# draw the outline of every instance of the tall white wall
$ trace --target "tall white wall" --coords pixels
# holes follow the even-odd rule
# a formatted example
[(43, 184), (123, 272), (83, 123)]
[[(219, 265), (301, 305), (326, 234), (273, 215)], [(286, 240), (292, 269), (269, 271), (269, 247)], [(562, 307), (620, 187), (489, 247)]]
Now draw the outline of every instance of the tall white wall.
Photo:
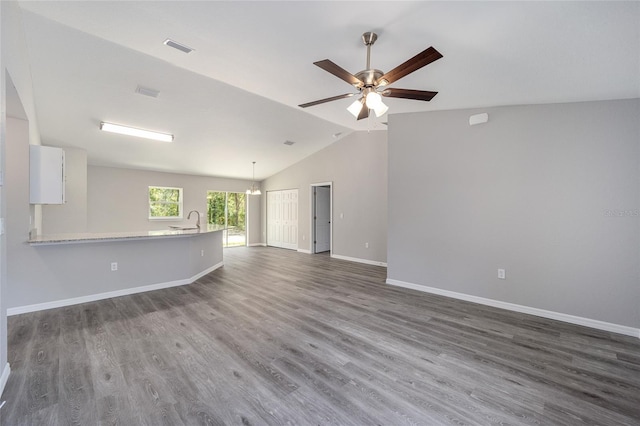
[[(17, 2), (9, 1), (1, 1), (0, 6), (0, 101), (2, 107), (0, 113), (0, 153), (1, 167), (4, 174), (4, 181), (0, 196), (0, 212), (5, 221), (5, 234), (0, 237), (0, 372), (5, 368), (7, 361), (7, 348), (6, 309), (8, 305), (8, 294), (11, 283), (7, 275), (11, 268), (11, 263), (6, 255), (10, 250), (8, 241), (16, 233), (27, 236), (29, 217), (34, 218), (37, 211), (28, 205), (28, 191), (27, 189), (27, 204), (12, 202), (13, 198), (23, 183), (15, 181), (8, 167), (15, 164), (23, 164), (24, 146), (16, 147), (19, 157), (13, 157), (8, 132), (26, 133), (26, 137), (19, 139), (16, 143), (27, 147), (26, 152), (27, 166), (28, 164), (28, 143), (40, 144), (28, 55), (27, 45), (24, 32), (21, 12)], [(17, 122), (19, 128), (12, 128), (7, 124), (8, 92), (14, 92), (10, 99), (20, 105), (14, 105), (26, 119), (23, 125)], [(27, 229), (14, 228), (14, 222), (26, 219)], [(23, 171), (18, 172), (18, 179), (26, 172), (26, 180), (28, 189), (28, 167)]]
[[(629, 100), (507, 107), (392, 115), (389, 121), (389, 228), (388, 273), (389, 279), (636, 328), (640, 325), (640, 99)], [(489, 123), (471, 127), (468, 123), (469, 115), (480, 112), (489, 112)], [(497, 268), (506, 268), (506, 280), (497, 279)]]
[[(87, 175), (87, 223), (89, 232), (112, 232), (166, 229), (170, 225), (195, 223), (194, 217), (187, 221), (186, 216), (189, 211), (196, 210), (200, 212), (205, 224), (207, 208), (207, 191), (244, 192), (251, 185), (251, 181), (138, 170), (93, 166), (89, 165)], [(149, 186), (183, 187), (184, 209), (185, 214), (183, 222), (148, 220), (148, 190)], [(248, 196), (249, 243), (258, 243), (260, 234), (259, 206), (261, 196)]]
[[(333, 249), (332, 254), (381, 263), (386, 263), (387, 237), (387, 131), (366, 132), (362, 131), (353, 133), (262, 182), (263, 195), (268, 191), (287, 189), (298, 189), (298, 249), (310, 251), (311, 202), (310, 187), (312, 183), (332, 182), (333, 198)], [(262, 241), (266, 243), (266, 197), (263, 196), (262, 218)], [(365, 243), (369, 243), (369, 248), (365, 248)]]
[[(7, 360), (7, 331), (6, 282), (7, 284), (6, 271), (7, 262), (6, 255), (6, 238), (4, 233), (0, 233), (0, 238), (0, 367), (3, 379), (0, 383), (0, 392), (2, 392), (7, 379), (3, 377), (5, 375), (4, 370), (9, 371)], [(2, 4), (0, 2), (0, 24), (2, 24), (2, 28), (0, 28), (0, 174), (4, 174), (6, 159), (5, 149), (6, 143), (6, 131), (7, 77), (5, 69), (4, 48), (4, 16), (6, 13)], [(0, 185), (0, 220), (4, 221), (6, 217), (6, 197), (4, 188)]]

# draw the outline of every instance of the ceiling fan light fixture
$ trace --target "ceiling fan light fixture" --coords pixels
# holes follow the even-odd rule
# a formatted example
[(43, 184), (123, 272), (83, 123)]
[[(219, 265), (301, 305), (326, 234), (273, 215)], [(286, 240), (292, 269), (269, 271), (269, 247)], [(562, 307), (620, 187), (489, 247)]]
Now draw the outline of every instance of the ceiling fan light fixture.
[(366, 96), (366, 104), (369, 109), (374, 109), (374, 110), (382, 105), (383, 105), (381, 95), (374, 91), (370, 91)]
[(363, 107), (363, 100), (362, 98), (353, 102), (347, 109), (353, 116), (357, 118), (359, 115)]
[(380, 102), (380, 103), (374, 110), (376, 117), (380, 117), (386, 113), (388, 111), (389, 107), (381, 101)]

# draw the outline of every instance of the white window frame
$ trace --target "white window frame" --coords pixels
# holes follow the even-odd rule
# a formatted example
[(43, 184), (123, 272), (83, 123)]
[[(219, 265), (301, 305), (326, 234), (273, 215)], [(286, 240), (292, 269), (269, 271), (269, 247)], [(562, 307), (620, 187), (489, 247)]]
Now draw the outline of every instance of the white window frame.
[[(183, 188), (174, 187), (154, 186), (149, 186), (147, 194), (148, 208), (148, 220), (179, 220), (183, 219)], [(152, 188), (162, 189), (177, 190), (179, 191), (179, 200), (177, 203), (173, 202), (159, 202), (165, 204), (177, 204), (179, 212), (178, 216), (151, 216), (151, 208), (152, 202), (150, 198), (150, 193)]]

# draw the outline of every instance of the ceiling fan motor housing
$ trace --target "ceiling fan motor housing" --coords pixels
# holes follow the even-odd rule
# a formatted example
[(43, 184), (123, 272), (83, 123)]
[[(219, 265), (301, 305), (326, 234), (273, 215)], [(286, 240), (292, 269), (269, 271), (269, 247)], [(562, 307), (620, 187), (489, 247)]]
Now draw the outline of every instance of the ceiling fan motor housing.
[[(364, 82), (364, 87), (374, 87), (377, 80), (385, 74), (381, 71), (376, 69), (370, 69), (361, 71), (355, 75), (358, 79)], [(357, 87), (359, 85), (353, 85)]]

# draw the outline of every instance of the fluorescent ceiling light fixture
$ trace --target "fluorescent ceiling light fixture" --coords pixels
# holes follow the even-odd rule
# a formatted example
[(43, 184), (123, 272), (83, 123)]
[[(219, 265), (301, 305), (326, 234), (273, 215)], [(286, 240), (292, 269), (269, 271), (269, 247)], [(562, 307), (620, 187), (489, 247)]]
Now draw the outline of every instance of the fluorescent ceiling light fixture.
[(173, 134), (168, 134), (146, 130), (126, 126), (105, 122), (101, 122), (100, 127), (101, 130), (114, 133), (133, 136), (165, 142), (172, 142), (174, 138)]

